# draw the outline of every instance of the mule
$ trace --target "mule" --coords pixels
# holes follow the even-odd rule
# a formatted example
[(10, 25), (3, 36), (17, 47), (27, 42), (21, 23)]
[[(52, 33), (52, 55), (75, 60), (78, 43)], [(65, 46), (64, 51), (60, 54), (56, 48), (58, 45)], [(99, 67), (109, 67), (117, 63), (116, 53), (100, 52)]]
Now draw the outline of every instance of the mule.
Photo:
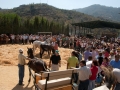
[(42, 60), (40, 60), (34, 57), (33, 53), (33, 49), (32, 48), (28, 48), (27, 55), (28, 53), (28, 58), (32, 59), (31, 60), (30, 59), (28, 63), (29, 71), (29, 78), (28, 82), (32, 81), (31, 80), (31, 75), (32, 75), (34, 79), (35, 79), (31, 71), (31, 69), (36, 73), (40, 73), (40, 72), (49, 70), (47, 67), (46, 63)]
[(54, 47), (51, 45), (40, 45), (40, 57), (41, 59), (44, 53), (44, 51), (47, 51), (49, 56), (50, 56), (52, 50), (52, 54), (54, 51)]

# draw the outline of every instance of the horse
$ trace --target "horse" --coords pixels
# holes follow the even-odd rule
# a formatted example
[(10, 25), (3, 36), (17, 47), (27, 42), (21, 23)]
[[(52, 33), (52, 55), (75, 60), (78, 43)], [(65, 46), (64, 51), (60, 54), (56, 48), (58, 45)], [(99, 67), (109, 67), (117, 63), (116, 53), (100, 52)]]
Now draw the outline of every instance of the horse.
[(0, 37), (0, 44), (9, 44), (7, 43), (11, 40), (10, 39), (6, 34), (1, 34)]
[(104, 72), (105, 80), (105, 84), (101, 86), (94, 89), (92, 90), (110, 90), (113, 84), (115, 83), (116, 79), (112, 72), (112, 68), (111, 67), (105, 68), (107, 67), (101, 67), (101, 68)]
[[(31, 74), (33, 77), (35, 81), (35, 78), (32, 73), (31, 70), (31, 69), (36, 73), (43, 73), (41, 72), (49, 70), (47, 67), (46, 63), (42, 60), (40, 60), (34, 57), (33, 53), (33, 49), (32, 48), (28, 48), (27, 55), (28, 53), (28, 58), (30, 58), (29, 63), (28, 61), (29, 73), (29, 78), (28, 82), (30, 83), (31, 79)], [(35, 83), (34, 82), (34, 84), (35, 84)]]
[(50, 45), (50, 42), (47, 38), (46, 41), (39, 41), (37, 40), (33, 42), (33, 52), (35, 55), (35, 51), (37, 47), (38, 48), (40, 49), (40, 45)]
[(10, 38), (6, 35), (5, 34), (4, 40), (7, 45), (10, 40)]
[(42, 56), (44, 53), (44, 51), (47, 51), (49, 56), (50, 56), (52, 50), (53, 53), (54, 51), (54, 47), (51, 45), (40, 45), (40, 58), (42, 58)]

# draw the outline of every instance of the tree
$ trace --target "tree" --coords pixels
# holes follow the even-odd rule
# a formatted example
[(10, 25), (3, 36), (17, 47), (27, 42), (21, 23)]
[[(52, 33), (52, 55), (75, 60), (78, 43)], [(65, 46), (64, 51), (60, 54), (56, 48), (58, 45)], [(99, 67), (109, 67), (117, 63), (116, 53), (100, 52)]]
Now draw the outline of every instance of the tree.
[(33, 17), (35, 11), (34, 4), (31, 4), (30, 7), (30, 12)]

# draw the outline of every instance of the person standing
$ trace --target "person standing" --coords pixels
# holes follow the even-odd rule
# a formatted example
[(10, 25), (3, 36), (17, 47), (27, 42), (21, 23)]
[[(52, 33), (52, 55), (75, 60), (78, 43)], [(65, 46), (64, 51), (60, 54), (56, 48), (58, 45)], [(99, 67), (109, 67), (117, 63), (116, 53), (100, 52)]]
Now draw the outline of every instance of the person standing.
[(57, 42), (55, 42), (52, 50), (53, 54), (55, 54), (55, 50), (58, 50), (58, 46)]
[(53, 49), (52, 50), (53, 54), (55, 54), (55, 48), (54, 50), (55, 45), (55, 41), (52, 42)]
[[(74, 51), (71, 53), (71, 57), (68, 59), (67, 64), (67, 69), (76, 68), (77, 68), (79, 63), (78, 58), (76, 55), (78, 53)], [(73, 75), (74, 82), (77, 83), (78, 79), (78, 75), (79, 74), (75, 73)]]
[(102, 64), (101, 65), (105, 67), (108, 67), (109, 65), (109, 60), (106, 56), (103, 60)]
[(67, 69), (70, 69), (72, 67), (77, 67), (79, 63), (78, 58), (74, 55), (76, 55), (76, 52), (74, 50), (71, 54), (71, 57), (68, 59), (67, 64)]
[(87, 61), (88, 57), (93, 55), (91, 53), (88, 47), (84, 53), (84, 60)]
[(26, 64), (25, 59), (29, 59), (27, 57), (23, 55), (23, 50), (21, 48), (19, 51), (18, 59), (18, 63), (19, 75), (19, 83), (17, 84), (22, 85), (23, 85), (24, 72), (24, 65)]
[(86, 66), (86, 61), (82, 60), (80, 62), (80, 67), (77, 71), (79, 75), (79, 83), (78, 90), (88, 90), (89, 80), (89, 79), (92, 74), (89, 68), (87, 67)]
[(50, 58), (49, 67), (50, 69), (50, 66), (52, 71), (56, 71), (59, 70), (59, 66), (61, 66), (61, 58), (59, 54), (59, 51), (57, 49), (55, 52), (55, 54), (53, 54)]
[(16, 43), (15, 42), (15, 35), (13, 33), (11, 36), (12, 44)]
[(102, 52), (99, 52), (99, 54), (97, 58), (99, 66), (101, 66), (101, 65), (103, 61), (103, 57), (104, 59)]
[(115, 60), (111, 60), (110, 62), (110, 66), (114, 67), (112, 68), (116, 68), (120, 69), (120, 62), (119, 58), (120, 60), (120, 55), (116, 54), (118, 55), (115, 55)]
[(89, 85), (88, 90), (93, 90), (95, 87), (95, 82), (97, 75), (98, 71), (98, 67), (96, 66), (98, 66), (98, 62), (95, 60), (93, 60), (92, 63), (92, 65), (90, 69), (92, 74), (90, 78), (89, 79)]
[(93, 47), (92, 54), (91, 52), (93, 60), (95, 60), (95, 58), (97, 55), (96, 49), (97, 48)]
[(115, 53), (112, 51), (111, 50), (109, 58), (111, 60), (109, 61), (114, 60), (115, 60)]
[(108, 58), (109, 56), (109, 49), (107, 49), (109, 48), (105, 49), (104, 56)]

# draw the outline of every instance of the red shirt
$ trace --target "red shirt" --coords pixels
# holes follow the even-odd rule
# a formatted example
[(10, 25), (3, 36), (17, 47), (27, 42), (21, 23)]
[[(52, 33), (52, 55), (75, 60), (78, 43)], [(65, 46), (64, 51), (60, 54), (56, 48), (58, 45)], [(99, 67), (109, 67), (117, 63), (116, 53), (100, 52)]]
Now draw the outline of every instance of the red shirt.
[(54, 49), (57, 50), (58, 50), (58, 44), (55, 44)]
[(91, 69), (92, 76), (88, 79), (92, 80), (95, 80), (97, 75), (98, 70), (97, 66), (93, 66), (89, 69)]
[(79, 41), (76, 41), (76, 46), (79, 46)]
[(104, 55), (106, 55), (104, 56), (108, 58), (109, 57), (109, 53), (107, 52), (106, 51)]

